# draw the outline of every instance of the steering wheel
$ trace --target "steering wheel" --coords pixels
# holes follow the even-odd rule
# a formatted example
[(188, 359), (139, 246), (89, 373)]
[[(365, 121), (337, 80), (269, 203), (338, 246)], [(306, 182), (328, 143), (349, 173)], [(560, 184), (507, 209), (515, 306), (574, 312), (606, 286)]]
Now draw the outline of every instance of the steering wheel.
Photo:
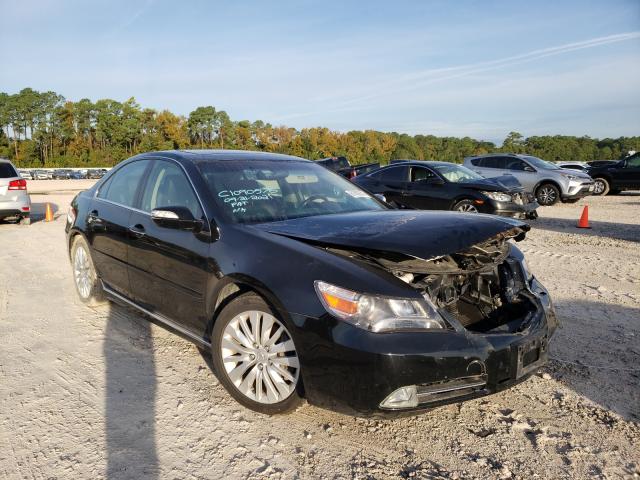
[(301, 205), (301, 209), (309, 206), (308, 204), (319, 200), (323, 201), (320, 203), (325, 203), (329, 201), (328, 197), (324, 195), (320, 194), (314, 194), (305, 199)]

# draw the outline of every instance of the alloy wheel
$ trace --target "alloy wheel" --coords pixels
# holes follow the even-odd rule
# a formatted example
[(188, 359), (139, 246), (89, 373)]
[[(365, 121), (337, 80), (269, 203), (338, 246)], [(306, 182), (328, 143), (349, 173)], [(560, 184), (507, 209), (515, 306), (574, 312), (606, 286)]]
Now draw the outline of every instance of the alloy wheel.
[(459, 205), (457, 209), (457, 211), (461, 212), (470, 213), (478, 213), (477, 209), (474, 205), (466, 203), (465, 204)]
[(300, 368), (299, 362), (293, 341), (285, 326), (273, 316), (265, 312), (251, 310), (237, 315), (230, 320), (224, 330), (221, 342), (221, 355), (225, 370), (230, 380), (245, 397), (260, 403), (271, 404), (283, 401), (296, 390)]
[(605, 185), (604, 184), (601, 180), (597, 179), (596, 179), (594, 183), (594, 192), (592, 192), (596, 195), (599, 195), (603, 193), (605, 189)]
[(74, 276), (77, 288), (79, 293), (83, 299), (89, 298), (91, 291), (91, 286), (92, 282), (91, 275), (91, 267), (86, 250), (81, 245), (75, 250), (74, 267)]
[(550, 187), (544, 187), (539, 190), (538, 195), (541, 204), (548, 205), (554, 202), (556, 198), (556, 194), (554, 189)]

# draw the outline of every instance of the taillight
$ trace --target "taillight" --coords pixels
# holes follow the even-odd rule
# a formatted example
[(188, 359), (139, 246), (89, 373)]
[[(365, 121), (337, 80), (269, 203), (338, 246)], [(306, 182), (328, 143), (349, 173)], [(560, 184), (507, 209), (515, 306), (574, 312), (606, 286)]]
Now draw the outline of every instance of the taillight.
[(27, 184), (26, 180), (22, 179), (17, 179), (19, 180), (12, 180), (10, 181), (8, 186), (8, 190), (26, 190), (27, 188)]
[(76, 211), (72, 204), (71, 206), (70, 204), (67, 214), (67, 220), (68, 224), (73, 225), (75, 221), (76, 217)]

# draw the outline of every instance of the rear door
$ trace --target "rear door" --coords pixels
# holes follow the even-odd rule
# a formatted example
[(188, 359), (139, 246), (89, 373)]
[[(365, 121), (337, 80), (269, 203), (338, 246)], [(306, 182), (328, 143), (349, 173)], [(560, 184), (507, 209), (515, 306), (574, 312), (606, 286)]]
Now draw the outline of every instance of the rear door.
[(154, 160), (141, 196), (139, 208), (133, 212), (129, 220), (130, 249), (129, 254), (129, 270), (133, 299), (149, 311), (159, 313), (192, 331), (202, 332), (205, 310), (204, 294), (207, 277), (207, 261), (210, 243), (204, 238), (190, 231), (161, 227), (153, 221), (150, 214), (152, 210), (178, 206), (188, 208), (196, 219), (206, 220), (202, 206), (185, 172), (179, 164), (171, 160)]
[(409, 177), (409, 167), (405, 166), (392, 166), (368, 176), (374, 180), (372, 190), (376, 193), (382, 193), (388, 202), (394, 202), (405, 205), (404, 198), (408, 195)]
[(92, 257), (96, 268), (101, 278), (108, 286), (130, 298), (131, 292), (127, 266), (129, 235), (128, 228), (131, 215), (136, 204), (145, 172), (150, 162), (146, 160), (137, 160), (120, 168), (100, 187), (91, 203), (87, 219), (87, 235), (92, 248)]
[(451, 201), (446, 185), (438, 175), (427, 167), (417, 166), (410, 166), (410, 180), (407, 193), (403, 198), (405, 205), (418, 209), (448, 209)]

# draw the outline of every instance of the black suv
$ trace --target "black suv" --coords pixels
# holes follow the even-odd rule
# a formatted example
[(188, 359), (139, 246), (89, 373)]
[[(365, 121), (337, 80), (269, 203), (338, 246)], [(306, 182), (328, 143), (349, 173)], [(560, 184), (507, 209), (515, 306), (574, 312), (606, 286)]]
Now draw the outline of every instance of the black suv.
[(589, 164), (586, 171), (594, 180), (594, 194), (599, 195), (616, 194), (623, 190), (640, 190), (640, 151), (620, 161), (597, 165)]

